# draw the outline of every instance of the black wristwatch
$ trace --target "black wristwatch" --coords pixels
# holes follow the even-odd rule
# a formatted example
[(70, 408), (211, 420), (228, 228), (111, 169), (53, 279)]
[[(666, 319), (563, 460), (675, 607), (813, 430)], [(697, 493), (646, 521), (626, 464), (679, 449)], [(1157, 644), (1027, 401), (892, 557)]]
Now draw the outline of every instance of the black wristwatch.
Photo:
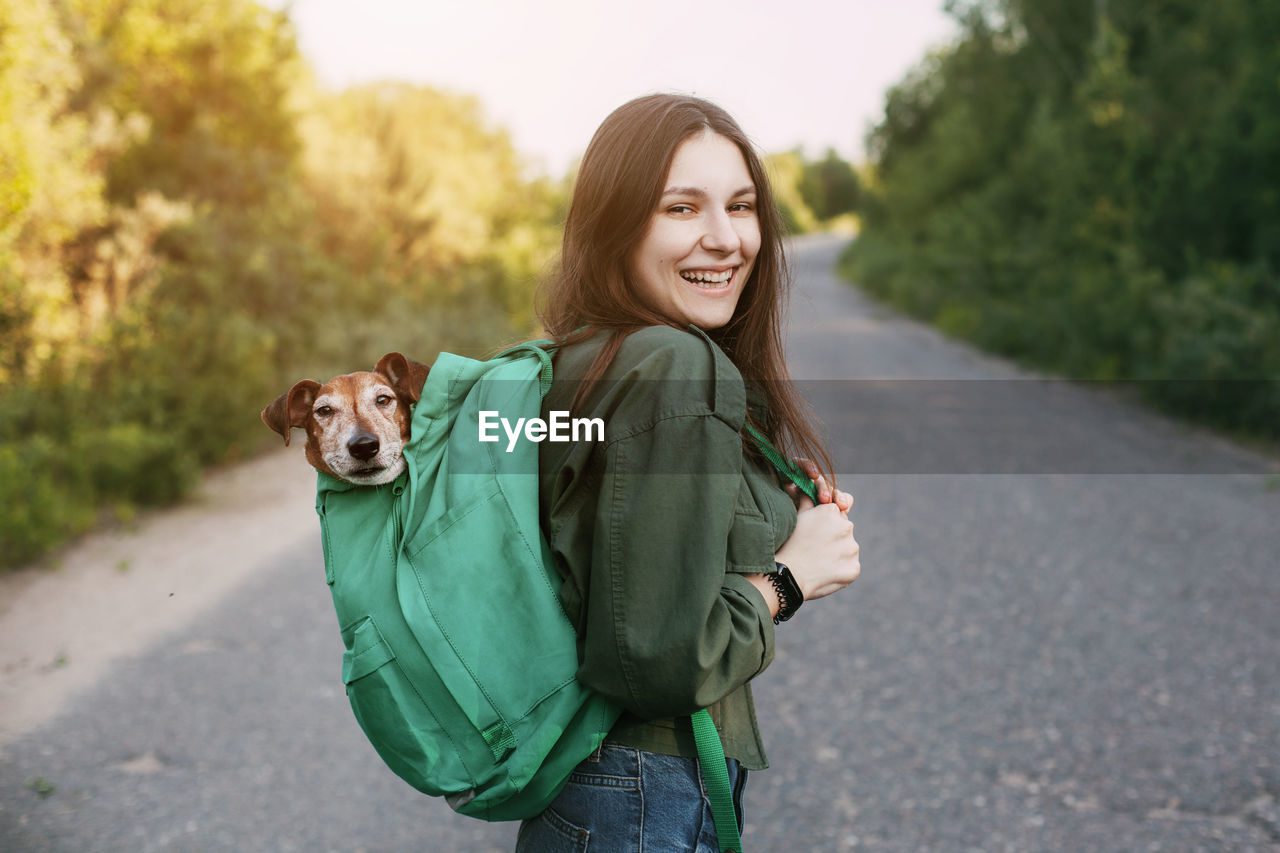
[(777, 572), (768, 576), (777, 593), (779, 601), (779, 611), (773, 619), (775, 625), (790, 619), (804, 602), (804, 596), (797, 582), (787, 565), (775, 561)]

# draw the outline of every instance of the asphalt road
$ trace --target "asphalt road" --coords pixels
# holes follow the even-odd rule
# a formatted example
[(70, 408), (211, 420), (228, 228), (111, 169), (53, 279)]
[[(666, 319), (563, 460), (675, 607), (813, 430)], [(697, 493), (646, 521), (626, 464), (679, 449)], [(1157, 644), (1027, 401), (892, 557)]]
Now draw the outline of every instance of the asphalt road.
[[(793, 255), (799, 285), (791, 316), (791, 366), (828, 428), (843, 486), (853, 492), (864, 575), (848, 592), (810, 605), (780, 630), (777, 660), (755, 685), (772, 770), (751, 775), (744, 840), (749, 850), (886, 851), (1280, 851), (1280, 481), (1271, 462), (1136, 409), (1118, 390), (1043, 380), (960, 346), (878, 307), (833, 278), (837, 240), (805, 241)], [(41, 729), (6, 747), (0, 759), (0, 850), (25, 851), (497, 851), (512, 849), (515, 827), (474, 822), (413, 791), (384, 769), (353, 723), (338, 679), (341, 648), (324, 578), (317, 537), (287, 544), (286, 557), (180, 631), (123, 662)]]

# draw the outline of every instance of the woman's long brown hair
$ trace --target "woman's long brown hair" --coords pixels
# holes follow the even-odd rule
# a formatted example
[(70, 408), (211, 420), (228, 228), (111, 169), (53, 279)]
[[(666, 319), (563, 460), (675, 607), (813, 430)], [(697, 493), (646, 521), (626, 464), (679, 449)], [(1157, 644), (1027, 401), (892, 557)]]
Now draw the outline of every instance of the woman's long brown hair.
[(565, 344), (578, 342), (604, 329), (611, 335), (580, 384), (574, 406), (603, 375), (629, 333), (652, 325), (680, 326), (643, 302), (628, 280), (628, 262), (657, 207), (676, 149), (687, 139), (707, 129), (728, 139), (740, 149), (756, 189), (761, 246), (731, 320), (723, 328), (708, 331), (746, 378), (758, 386), (767, 403), (769, 423), (755, 425), (789, 457), (814, 459), (829, 481), (834, 483), (831, 458), (817, 435), (813, 413), (797, 392), (786, 369), (780, 325), (791, 285), (784, 252), (782, 223), (765, 169), (750, 140), (727, 112), (708, 101), (686, 95), (654, 94), (629, 101), (607, 117), (590, 142), (579, 171), (565, 227), (559, 267), (543, 288), (539, 316), (548, 334)]

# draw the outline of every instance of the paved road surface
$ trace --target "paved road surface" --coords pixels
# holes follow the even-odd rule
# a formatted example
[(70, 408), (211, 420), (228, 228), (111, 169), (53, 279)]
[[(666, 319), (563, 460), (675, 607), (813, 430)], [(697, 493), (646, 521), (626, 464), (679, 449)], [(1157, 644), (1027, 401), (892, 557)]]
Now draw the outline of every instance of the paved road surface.
[[(781, 630), (777, 663), (758, 681), (757, 699), (774, 768), (751, 777), (746, 838), (750, 850), (907, 851), (1280, 851), (1280, 484), (1272, 465), (1231, 446), (1142, 413), (1113, 392), (1038, 379), (893, 316), (837, 282), (831, 271), (840, 243), (823, 237), (802, 243), (795, 255), (799, 289), (792, 311), (792, 368), (829, 428), (844, 486), (853, 490), (864, 576), (850, 591), (809, 607)], [(0, 757), (0, 850), (30, 851), (510, 851), (514, 827), (476, 823), (418, 795), (383, 769), (351, 720), (337, 677), (340, 649), (315, 536), (262, 545), (285, 555), (186, 627), (127, 659), (40, 729), (5, 747)]]

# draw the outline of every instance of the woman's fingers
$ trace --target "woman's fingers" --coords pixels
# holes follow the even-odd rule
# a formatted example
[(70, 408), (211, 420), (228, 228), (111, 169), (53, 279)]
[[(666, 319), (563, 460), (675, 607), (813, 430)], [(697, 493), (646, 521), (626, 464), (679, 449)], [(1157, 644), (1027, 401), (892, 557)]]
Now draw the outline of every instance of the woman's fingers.
[[(847, 513), (851, 510), (854, 500), (852, 494), (832, 487), (825, 478), (814, 461), (806, 458), (799, 458), (794, 461), (807, 476), (814, 481), (817, 488), (819, 503), (835, 502), (842, 512)], [(797, 492), (795, 485), (791, 485), (786, 488), (794, 498)]]
[(834, 501), (843, 513), (848, 513), (852, 508), (854, 501), (852, 494), (836, 489)]
[(806, 458), (794, 460), (804, 473), (815, 482), (820, 503), (830, 503), (833, 499), (833, 490), (814, 461)]

